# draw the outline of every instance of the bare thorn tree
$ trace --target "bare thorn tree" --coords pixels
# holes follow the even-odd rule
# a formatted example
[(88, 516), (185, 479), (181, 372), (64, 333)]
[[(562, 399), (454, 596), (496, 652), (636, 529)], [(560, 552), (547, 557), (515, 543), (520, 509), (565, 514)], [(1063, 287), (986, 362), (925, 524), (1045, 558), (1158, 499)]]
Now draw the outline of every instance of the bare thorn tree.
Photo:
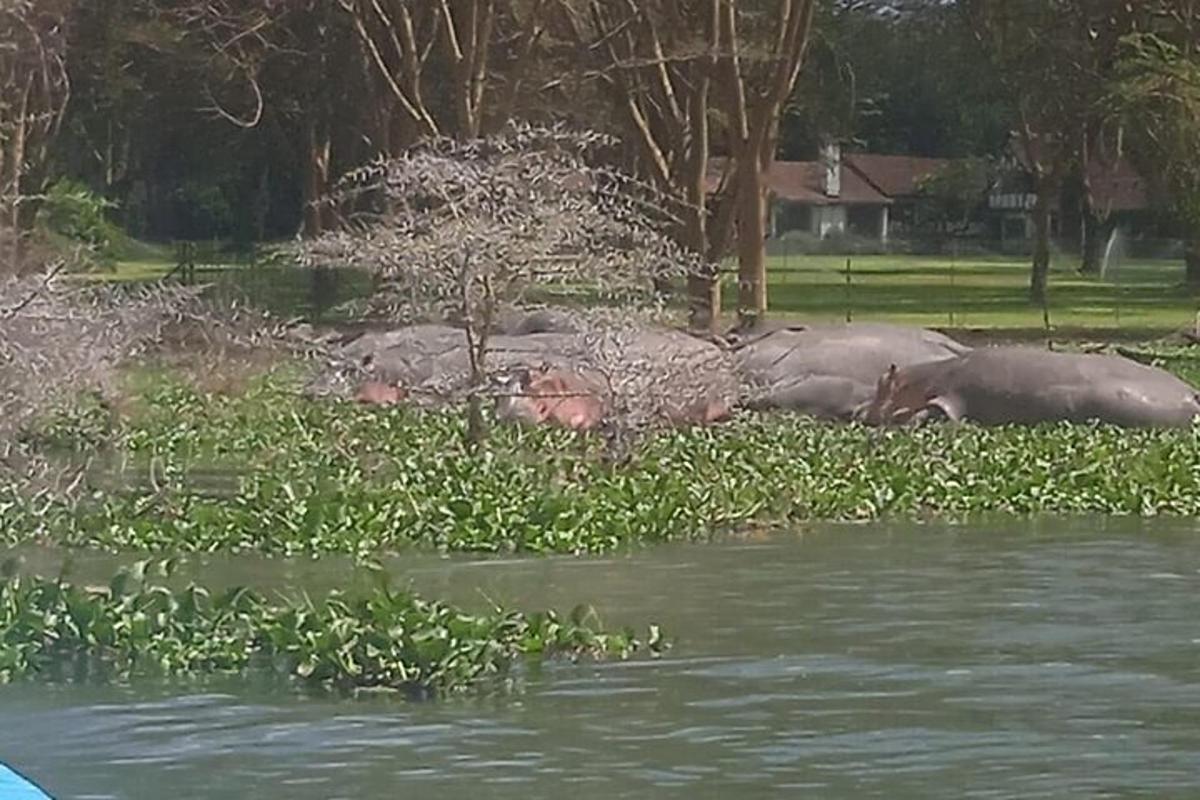
[(469, 437), (475, 443), (483, 437), (482, 400), (492, 382), (488, 354), (493, 323), (500, 311), (554, 301), (567, 305), (607, 308), (610, 315), (662, 309), (665, 299), (654, 287), (664, 281), (680, 281), (711, 269), (700, 256), (677, 245), (665, 232), (680, 221), (665, 209), (654, 189), (597, 162), (597, 154), (613, 142), (598, 133), (513, 125), (499, 135), (462, 142), (436, 137), (394, 158), (351, 173), (330, 200), (343, 211), (344, 227), (300, 246), (302, 261), (309, 266), (353, 265), (377, 274), (381, 288), (368, 302), (366, 313), (399, 322), (452, 319), (463, 327), (469, 351)]
[(0, 480), (9, 486), (78, 487), (81, 473), (78, 465), (71, 466), (73, 479), (59, 480), (62, 465), (24, 445), (24, 437), (41, 419), (80, 400), (82, 395), (96, 394), (110, 409), (119, 398), (118, 369), (130, 359), (183, 346), (196, 355), (226, 355), (234, 348), (255, 353), (283, 343), (285, 332), (260, 312), (218, 304), (203, 297), (204, 287), (152, 286), (131, 287), (83, 285), (57, 277), (69, 262), (61, 261), (44, 274), (0, 279)]

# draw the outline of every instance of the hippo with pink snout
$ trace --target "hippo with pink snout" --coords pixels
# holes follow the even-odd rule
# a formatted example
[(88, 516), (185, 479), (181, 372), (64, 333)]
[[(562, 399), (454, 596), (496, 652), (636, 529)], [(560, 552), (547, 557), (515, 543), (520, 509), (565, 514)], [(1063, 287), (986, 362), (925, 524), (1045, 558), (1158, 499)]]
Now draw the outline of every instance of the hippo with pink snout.
[(509, 373), (498, 380), (501, 391), (497, 397), (495, 408), (496, 418), (501, 421), (534, 424), (550, 424), (581, 431), (593, 430), (600, 425), (608, 411), (599, 383), (576, 371), (547, 368), (537, 369), (520, 369)]
[(1129, 427), (1181, 427), (1190, 425), (1200, 414), (1200, 396), (1195, 388), (1168, 372), (1116, 355), (1056, 352), (1026, 347), (985, 347), (951, 358), (901, 367), (892, 366), (878, 382), (874, 398), (858, 410), (857, 417), (868, 424), (885, 425), (932, 420), (971, 421), (983, 425), (1028, 424), (1064, 421), (1078, 423), (1099, 422)]
[[(612, 411), (607, 388), (601, 378), (586, 371), (543, 366), (535, 369), (517, 369), (500, 378), (498, 382), (501, 389), (496, 401), (495, 414), (499, 421), (535, 424), (549, 424), (579, 431), (589, 431), (599, 428)], [(703, 394), (687, 399), (664, 398), (657, 406), (657, 420), (674, 426), (715, 424), (733, 416), (731, 406), (718, 394)]]

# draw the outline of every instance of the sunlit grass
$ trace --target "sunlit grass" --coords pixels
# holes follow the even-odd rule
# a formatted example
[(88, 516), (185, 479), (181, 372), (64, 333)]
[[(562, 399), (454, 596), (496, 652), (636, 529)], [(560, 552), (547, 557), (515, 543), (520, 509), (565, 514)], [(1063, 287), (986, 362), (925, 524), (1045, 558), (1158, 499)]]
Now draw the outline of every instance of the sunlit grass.
[[(768, 264), (770, 315), (774, 317), (892, 322), (944, 328), (1043, 329), (1043, 309), (1028, 300), (1029, 264), (1025, 258), (886, 255), (793, 255), (772, 257)], [(1195, 326), (1200, 299), (1185, 286), (1182, 262), (1165, 260), (1122, 261), (1105, 280), (1077, 274), (1075, 259), (1062, 256), (1052, 265), (1049, 298), (1050, 325), (1059, 330), (1090, 329), (1100, 332), (1160, 333)], [(231, 263), (197, 265), (197, 277), (200, 282), (234, 281), (252, 298), (262, 299), (271, 309), (286, 313), (289, 302), (308, 303), (309, 283), (303, 276), (281, 276), (280, 270)], [(80, 274), (81, 280), (119, 282), (153, 281), (167, 276), (176, 265), (169, 247), (139, 244), (138, 250), (118, 261), (114, 269)], [(727, 311), (736, 305), (736, 280), (731, 273), (724, 283), (723, 300)], [(366, 289), (356, 278), (350, 297)], [(850, 259), (849, 283), (845, 272)]]
[[(965, 258), (895, 255), (840, 256), (834, 255), (793, 255), (772, 257), (768, 264), (770, 315), (779, 317), (892, 322), (949, 328), (1043, 328), (1043, 311), (1028, 300), (1029, 263), (1026, 259), (1001, 257)], [(1075, 260), (1064, 257), (1052, 266), (1049, 296), (1050, 321), (1057, 328), (1166, 331), (1193, 325), (1200, 302), (1183, 284), (1184, 273), (1181, 261), (1144, 261), (1122, 262), (1106, 280), (1077, 274)], [(731, 310), (736, 304), (736, 283), (732, 275), (724, 284), (724, 306)], [(849, 283), (845, 273), (850, 260)]]

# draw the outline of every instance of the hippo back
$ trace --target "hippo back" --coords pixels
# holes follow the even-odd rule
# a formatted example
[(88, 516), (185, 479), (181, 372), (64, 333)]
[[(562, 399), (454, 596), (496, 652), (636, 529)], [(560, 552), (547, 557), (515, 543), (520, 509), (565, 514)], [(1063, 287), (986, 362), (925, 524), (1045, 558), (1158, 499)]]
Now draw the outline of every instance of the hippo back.
[(880, 393), (872, 408), (902, 410), (901, 421), (924, 407), (937, 407), (954, 419), (963, 418), (982, 424), (1033, 424), (1052, 421), (1088, 422), (1093, 420), (1131, 427), (1187, 426), (1200, 412), (1196, 389), (1168, 372), (1118, 356), (1056, 352), (1026, 347), (991, 347), (974, 350), (957, 358), (914, 366), (900, 372), (889, 382), (880, 382)]
[(970, 349), (941, 334), (918, 328), (872, 323), (854, 323), (777, 330), (737, 345), (733, 351), (740, 373), (756, 395), (751, 404), (763, 408), (787, 408), (825, 418), (847, 419), (860, 405), (873, 398), (877, 379), (893, 364), (901, 367), (958, 356)]
[(981, 348), (959, 359), (952, 372), (970, 417), (984, 424), (1010, 422), (1034, 423), (1050, 420), (1082, 422), (1093, 420), (1134, 427), (1187, 425), (1200, 411), (1196, 389), (1167, 371), (1115, 355), (1053, 352), (1034, 348)]

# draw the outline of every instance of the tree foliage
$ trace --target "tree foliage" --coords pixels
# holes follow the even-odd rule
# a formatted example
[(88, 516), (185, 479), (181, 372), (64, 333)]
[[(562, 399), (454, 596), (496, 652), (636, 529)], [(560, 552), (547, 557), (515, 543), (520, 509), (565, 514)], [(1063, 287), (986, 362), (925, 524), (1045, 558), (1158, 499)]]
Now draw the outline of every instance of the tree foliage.
[(1196, 17), (1176, 17), (1160, 28), (1161, 33), (1143, 32), (1125, 38), (1125, 47), (1112, 97), (1127, 129), (1143, 143), (1143, 163), (1155, 168), (1172, 199), (1174, 209), (1188, 236), (1186, 256), (1188, 283), (1200, 283), (1200, 63), (1193, 34), (1200, 29), (1200, 10), (1195, 10)]
[(812, 158), (822, 141), (832, 139), (861, 147), (870, 152), (942, 157), (964, 157), (996, 154), (1004, 145), (1011, 120), (1011, 103), (1002, 90), (999, 75), (976, 40), (968, 17), (958, 5), (938, 2), (897, 2), (886, 0), (851, 0), (822, 4), (818, 9), (808, 65), (802, 74), (782, 125), (780, 154), (790, 158)]

